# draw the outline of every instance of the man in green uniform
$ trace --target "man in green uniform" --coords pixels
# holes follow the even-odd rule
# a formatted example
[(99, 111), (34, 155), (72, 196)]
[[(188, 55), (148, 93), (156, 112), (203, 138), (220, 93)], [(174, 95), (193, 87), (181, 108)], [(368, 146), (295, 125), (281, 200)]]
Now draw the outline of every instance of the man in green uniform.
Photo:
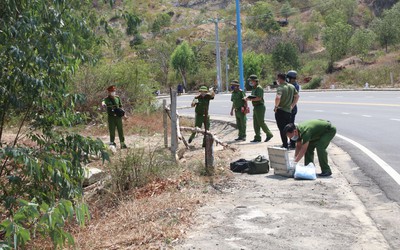
[(251, 101), (253, 105), (253, 125), (255, 133), (255, 137), (251, 142), (261, 142), (260, 128), (266, 133), (266, 137), (265, 142), (268, 142), (273, 136), (273, 135), (266, 124), (264, 120), (265, 114), (266, 109), (264, 103), (264, 91), (262, 87), (258, 85), (258, 79), (256, 75), (251, 75), (249, 78), (249, 84), (252, 88), (251, 96), (249, 96), (244, 100)]
[(304, 162), (305, 166), (314, 161), (314, 150), (316, 149), (321, 169), (321, 173), (317, 175), (321, 177), (331, 176), (332, 174), (330, 167), (328, 164), (328, 157), (326, 149), (334, 137), (336, 133), (336, 128), (328, 121), (320, 119), (315, 119), (302, 122), (296, 126), (295, 124), (291, 123), (285, 126), (284, 133), (292, 140), (296, 141), (296, 146), (294, 162), (298, 162), (305, 156)]
[(234, 80), (230, 83), (232, 87), (232, 94), (231, 96), (232, 106), (230, 114), (232, 117), (234, 113), (235, 114), (236, 120), (236, 124), (239, 131), (238, 138), (234, 139), (237, 141), (245, 141), (246, 139), (246, 118), (247, 102), (244, 100), (246, 96), (245, 91), (244, 91), (239, 88), (239, 82), (236, 80)]
[(286, 75), (280, 72), (277, 76), (277, 81), (279, 85), (277, 89), (275, 100), (275, 105), (274, 109), (276, 122), (279, 129), (282, 142), (282, 148), (289, 148), (288, 141), (286, 134), (282, 133), (285, 126), (291, 122), (291, 118), (292, 110), (297, 103), (299, 96), (297, 91), (293, 85), (286, 82)]
[[(206, 126), (206, 130), (209, 130), (210, 126), (210, 117), (208, 113), (210, 100), (214, 99), (215, 93), (213, 90), (211, 93), (208, 93), (208, 90), (206, 86), (202, 86), (199, 90), (200, 94), (193, 99), (191, 106), (196, 108), (195, 109), (195, 127), (201, 128), (204, 123)], [(192, 142), (195, 137), (196, 133), (194, 132), (193, 132), (190, 137), (188, 141), (190, 143)], [(205, 138), (204, 136), (202, 146), (205, 147)], [(204, 122), (206, 118), (206, 123)], [(206, 116), (207, 113), (207, 118)]]
[(116, 146), (115, 141), (115, 128), (117, 128), (119, 138), (120, 142), (121, 148), (127, 148), (127, 147), (124, 141), (124, 137), (122, 121), (122, 117), (126, 117), (125, 114), (121, 112), (122, 104), (120, 97), (116, 95), (116, 87), (113, 85), (107, 88), (108, 93), (107, 97), (103, 99), (102, 103), (102, 107), (107, 109), (108, 119), (108, 124), (110, 137), (110, 141), (109, 145)]

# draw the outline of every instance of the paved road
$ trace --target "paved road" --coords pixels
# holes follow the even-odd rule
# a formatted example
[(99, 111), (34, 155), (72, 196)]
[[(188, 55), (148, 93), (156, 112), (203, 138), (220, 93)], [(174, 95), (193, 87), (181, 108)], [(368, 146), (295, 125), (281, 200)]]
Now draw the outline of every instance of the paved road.
[[(378, 184), (390, 199), (400, 202), (400, 152), (398, 148), (400, 140), (400, 91), (342, 91), (308, 92), (302, 91), (299, 103), (299, 112), (296, 118), (296, 123), (304, 120), (317, 118), (328, 119), (338, 128), (338, 135), (333, 142), (349, 153), (358, 166)], [(210, 108), (210, 113), (219, 116), (229, 116), (231, 104), (229, 94), (217, 94)], [(274, 114), (272, 110), (275, 93), (271, 92), (265, 94), (267, 110), (265, 120), (274, 121)], [(178, 107), (190, 106), (193, 95), (178, 96)], [(179, 110), (179, 114), (193, 114), (194, 109), (189, 108)], [(249, 119), (253, 116), (250, 112)]]

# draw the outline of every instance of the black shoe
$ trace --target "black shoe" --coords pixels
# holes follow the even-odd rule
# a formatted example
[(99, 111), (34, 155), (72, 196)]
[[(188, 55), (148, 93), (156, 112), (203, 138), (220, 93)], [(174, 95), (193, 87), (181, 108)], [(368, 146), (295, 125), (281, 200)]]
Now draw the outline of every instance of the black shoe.
[(268, 137), (268, 135), (264, 142), (266, 142), (270, 141), (273, 137), (273, 136)]
[(188, 141), (189, 145), (191, 143), (193, 139), (191, 138), (189, 138)]
[(239, 137), (233, 140), (237, 141), (240, 141), (242, 139)]
[(109, 146), (113, 146), (116, 147), (116, 143), (115, 142), (111, 142), (110, 141)]
[(332, 175), (332, 172), (323, 172), (319, 174), (316, 175), (319, 177), (327, 177)]
[(288, 145), (283, 145), (282, 143), (281, 148), (289, 149)]
[(261, 140), (257, 140), (255, 139), (251, 141), (249, 142), (261, 142)]
[(124, 144), (122, 144), (121, 147), (121, 149), (127, 149), (128, 147)]

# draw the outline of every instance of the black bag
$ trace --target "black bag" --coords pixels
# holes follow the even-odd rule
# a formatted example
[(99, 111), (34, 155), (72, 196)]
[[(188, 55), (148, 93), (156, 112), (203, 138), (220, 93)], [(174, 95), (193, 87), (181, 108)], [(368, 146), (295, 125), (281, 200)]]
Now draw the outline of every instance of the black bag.
[(116, 108), (113, 110), (116, 115), (116, 116), (121, 117), (123, 117), (125, 115), (125, 111), (123, 109), (119, 108)]
[(248, 174), (261, 174), (268, 173), (269, 171), (269, 160), (264, 157), (265, 156), (259, 155), (256, 158), (248, 162), (249, 167), (248, 172)]
[(230, 170), (234, 172), (237, 172), (242, 173), (247, 171), (249, 167), (249, 161), (248, 161), (244, 159), (240, 159), (236, 161), (230, 163)]

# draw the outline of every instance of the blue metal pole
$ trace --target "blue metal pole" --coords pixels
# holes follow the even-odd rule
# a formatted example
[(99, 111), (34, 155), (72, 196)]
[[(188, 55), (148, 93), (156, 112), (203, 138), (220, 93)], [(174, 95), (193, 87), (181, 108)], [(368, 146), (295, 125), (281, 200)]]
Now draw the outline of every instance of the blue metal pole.
[(240, 7), (239, 0), (236, 0), (236, 12), (237, 30), (237, 36), (238, 50), (239, 68), (239, 78), (240, 88), (244, 90), (244, 86), (243, 67), (242, 48), (241, 29), (240, 11)]

